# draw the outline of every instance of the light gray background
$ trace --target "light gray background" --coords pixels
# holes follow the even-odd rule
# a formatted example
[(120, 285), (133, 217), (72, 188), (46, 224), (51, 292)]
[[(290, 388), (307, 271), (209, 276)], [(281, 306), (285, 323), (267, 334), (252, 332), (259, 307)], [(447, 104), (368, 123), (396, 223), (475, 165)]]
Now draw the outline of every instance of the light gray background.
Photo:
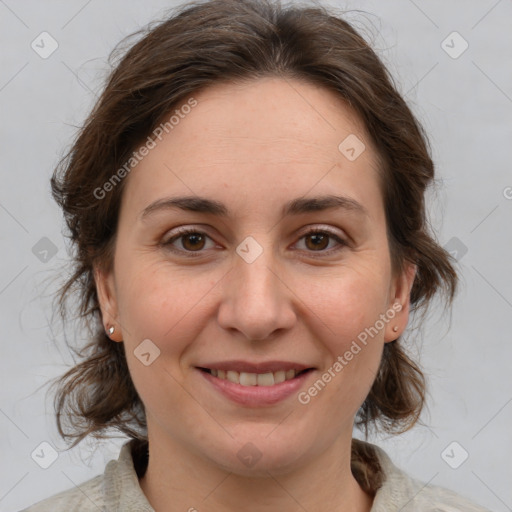
[[(347, 19), (356, 20), (390, 68), (403, 93), (429, 133), (441, 186), (430, 198), (431, 220), (441, 243), (468, 248), (458, 263), (463, 283), (451, 316), (434, 313), (425, 324), (422, 336), (409, 335), (413, 352), (419, 353), (430, 382), (428, 408), (422, 419), (427, 424), (399, 437), (373, 440), (384, 447), (396, 463), (423, 481), (452, 488), (495, 511), (512, 511), (512, 397), (510, 325), (512, 306), (511, 244), (512, 188), (512, 4), (511, 0), (451, 1), (389, 0), (385, 1), (329, 2), (334, 6), (367, 11), (366, 15), (351, 13)], [(72, 360), (62, 341), (62, 333), (49, 326), (53, 281), (68, 262), (60, 212), (49, 195), (49, 179), (53, 168), (96, 98), (107, 70), (106, 57), (117, 42), (177, 3), (169, 1), (28, 1), (0, 0), (0, 29), (2, 64), (0, 71), (1, 144), (0, 231), (1, 242), (0, 303), (2, 323), (0, 409), (0, 511), (15, 511), (102, 473), (106, 461), (116, 457), (123, 438), (103, 443), (97, 451), (86, 441), (70, 452), (63, 452), (47, 470), (40, 468), (30, 456), (43, 440), (60, 450), (66, 447), (56, 432), (51, 399), (45, 400), (47, 380), (63, 373)], [(42, 59), (31, 47), (31, 42), (43, 31), (49, 32), (60, 46), (48, 59)], [(442, 49), (442, 41), (455, 30), (470, 44), (467, 50), (455, 60)], [(455, 440), (470, 456), (458, 469), (452, 469), (440, 455)], [(42, 237), (50, 239), (59, 251), (45, 262), (31, 250)], [(455, 462), (463, 453), (457, 448), (447, 452)], [(461, 48), (459, 40), (447, 40), (453, 51)]]

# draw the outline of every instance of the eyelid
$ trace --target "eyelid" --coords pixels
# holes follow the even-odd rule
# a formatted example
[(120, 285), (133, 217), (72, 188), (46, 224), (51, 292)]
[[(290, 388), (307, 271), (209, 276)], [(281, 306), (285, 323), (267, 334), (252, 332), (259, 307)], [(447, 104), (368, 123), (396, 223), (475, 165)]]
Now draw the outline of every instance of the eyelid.
[[(301, 239), (310, 234), (321, 233), (327, 234), (328, 236), (336, 241), (339, 247), (326, 250), (312, 251), (304, 251), (316, 258), (325, 255), (329, 255), (338, 251), (349, 245), (349, 241), (329, 226), (321, 225), (311, 225), (302, 229), (295, 235), (299, 239), (294, 243), (298, 243)], [(203, 235), (213, 241), (212, 237), (201, 227), (197, 227), (193, 226), (181, 226), (176, 228), (171, 236), (165, 239), (160, 245), (171, 250), (173, 252), (196, 258), (206, 251), (205, 250), (193, 251), (187, 251), (184, 249), (173, 248), (172, 244), (183, 236), (190, 234), (198, 234)]]
[(297, 236), (303, 236), (313, 232), (324, 232), (335, 237), (341, 238), (343, 236), (333, 228), (327, 225), (318, 224), (314, 224), (306, 227), (300, 230), (299, 231)]
[(344, 248), (350, 245), (350, 244), (346, 236), (342, 235), (331, 227), (323, 225), (311, 225), (298, 232), (297, 238), (298, 237), (297, 243), (309, 234), (321, 233), (326, 234), (337, 242), (338, 246), (327, 250), (313, 251), (305, 251), (313, 257), (321, 257), (331, 255), (338, 252)]
[(174, 229), (172, 235), (168, 237), (164, 237), (163, 241), (159, 244), (164, 248), (169, 250), (173, 252), (191, 257), (196, 257), (201, 255), (205, 250), (195, 251), (187, 251), (184, 249), (178, 249), (172, 246), (173, 243), (178, 240), (182, 237), (188, 234), (199, 234), (213, 241), (212, 237), (206, 232), (204, 228), (197, 227), (191, 226), (181, 226)]

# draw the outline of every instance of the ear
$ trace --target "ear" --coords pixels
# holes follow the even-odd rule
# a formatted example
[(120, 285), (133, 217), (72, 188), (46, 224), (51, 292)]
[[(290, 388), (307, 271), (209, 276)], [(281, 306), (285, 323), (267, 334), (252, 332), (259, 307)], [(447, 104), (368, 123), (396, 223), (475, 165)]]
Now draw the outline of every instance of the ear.
[(98, 266), (94, 266), (94, 278), (100, 307), (102, 316), (103, 325), (106, 331), (108, 327), (113, 326), (115, 329), (112, 334), (106, 334), (114, 341), (123, 341), (123, 339), (120, 325), (118, 321), (118, 308), (116, 295), (115, 282), (113, 272), (106, 272)]
[[(408, 322), (410, 309), (410, 293), (413, 285), (417, 270), (417, 265), (413, 263), (406, 261), (402, 272), (394, 278), (391, 288), (387, 313), (389, 320), (386, 325), (384, 342), (388, 342), (396, 340), (405, 330)], [(395, 326), (397, 330), (392, 330)]]

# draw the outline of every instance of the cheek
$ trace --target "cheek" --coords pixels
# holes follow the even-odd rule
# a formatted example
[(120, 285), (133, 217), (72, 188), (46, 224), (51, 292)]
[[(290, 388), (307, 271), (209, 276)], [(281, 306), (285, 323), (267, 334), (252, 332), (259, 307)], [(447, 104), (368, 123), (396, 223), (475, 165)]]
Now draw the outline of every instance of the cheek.
[(137, 272), (128, 272), (124, 275), (130, 276), (119, 289), (119, 317), (121, 325), (126, 330), (125, 343), (133, 349), (145, 339), (151, 339), (164, 353), (180, 354), (201, 328), (201, 319), (205, 317), (204, 309), (208, 301), (208, 294), (214, 289), (216, 281), (206, 274), (202, 277), (191, 278), (190, 274), (172, 267), (168, 264), (160, 263), (144, 267), (139, 264)]
[[(137, 262), (138, 271), (125, 275), (132, 275), (119, 290), (123, 299), (120, 303), (119, 313), (126, 331), (125, 344), (129, 372), (134, 385), (143, 403), (148, 422), (161, 428), (176, 439), (186, 440), (192, 438), (199, 439), (206, 436), (204, 426), (210, 418), (206, 413), (209, 404), (202, 404), (201, 395), (189, 390), (183, 371), (187, 352), (197, 349), (197, 342), (211, 315), (212, 298), (216, 290), (215, 286), (224, 273), (204, 272), (201, 276), (184, 271), (165, 263), (152, 263), (144, 266)], [(149, 366), (144, 365), (134, 352), (144, 339), (150, 339), (160, 350), (159, 354)]]
[[(325, 394), (321, 382), (317, 386), (324, 398), (319, 400), (327, 408), (332, 407), (332, 400), (343, 406), (338, 411), (342, 417), (350, 410), (355, 414), (369, 392), (379, 366), (384, 342), (385, 323), (381, 319), (386, 312), (386, 273), (384, 267), (375, 272), (362, 272), (348, 271), (338, 279), (331, 279), (327, 285), (309, 287), (305, 310), (311, 310), (314, 314), (310, 315), (310, 328), (314, 337), (320, 340), (324, 354), (322, 371), (318, 378), (324, 377), (328, 390)], [(310, 390), (315, 397), (315, 390)]]
[(339, 274), (330, 276), (328, 279), (304, 281), (300, 295), (308, 309), (313, 312), (324, 325), (324, 329), (331, 332), (332, 337), (340, 342), (346, 342), (347, 338), (353, 338), (366, 328), (374, 325), (386, 306), (387, 289), (386, 270), (382, 266), (372, 269), (357, 270), (353, 268), (345, 268)]
[[(206, 315), (204, 308), (207, 303), (208, 292), (214, 287), (215, 282), (207, 277), (194, 279), (167, 264), (149, 264), (145, 266), (139, 261), (134, 272), (127, 268), (123, 269), (128, 277), (119, 288), (119, 315), (122, 328), (129, 371), (138, 393), (150, 414), (158, 410), (162, 403), (171, 404), (173, 410), (190, 407), (190, 398), (183, 390), (180, 364), (186, 351), (193, 346), (193, 341), (200, 335)], [(144, 353), (150, 353), (145, 362)]]

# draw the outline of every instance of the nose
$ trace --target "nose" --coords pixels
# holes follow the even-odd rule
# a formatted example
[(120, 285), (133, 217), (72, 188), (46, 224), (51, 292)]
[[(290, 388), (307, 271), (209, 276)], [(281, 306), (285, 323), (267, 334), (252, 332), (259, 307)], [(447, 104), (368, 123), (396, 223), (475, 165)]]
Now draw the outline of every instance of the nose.
[(283, 269), (275, 259), (270, 249), (265, 248), (260, 256), (250, 264), (236, 253), (233, 267), (223, 279), (221, 304), (218, 311), (218, 321), (220, 326), (227, 330), (240, 332), (247, 340), (265, 340), (273, 336), (278, 332), (290, 329), (296, 321), (296, 313), (293, 306), (294, 294), (287, 285)]

